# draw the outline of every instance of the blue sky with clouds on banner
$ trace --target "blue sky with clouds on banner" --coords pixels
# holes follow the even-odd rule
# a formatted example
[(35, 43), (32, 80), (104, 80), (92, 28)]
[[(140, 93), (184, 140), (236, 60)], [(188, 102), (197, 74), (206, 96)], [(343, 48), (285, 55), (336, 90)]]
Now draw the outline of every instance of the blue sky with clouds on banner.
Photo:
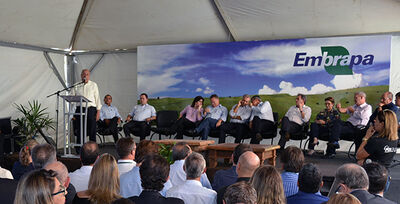
[[(214, 93), (223, 96), (239, 96), (245, 93), (252, 94), (269, 94), (286, 93), (293, 95), (298, 93), (311, 94), (318, 94), (336, 90), (366, 86), (389, 85), (391, 36), (375, 36), (299, 39), (285, 40), (259, 41), (221, 43), (187, 44), (150, 46), (141, 46), (138, 50), (138, 93), (146, 92), (151, 97), (166, 97), (189, 98), (199, 95), (207, 96)], [(374, 55), (373, 65), (353, 65), (353, 75), (331, 75), (326, 72), (324, 66), (293, 67), (294, 59), (297, 52), (307, 52), (307, 56), (321, 56), (321, 46), (343, 46), (349, 51), (350, 55), (360, 55), (364, 56), (370, 54)]]

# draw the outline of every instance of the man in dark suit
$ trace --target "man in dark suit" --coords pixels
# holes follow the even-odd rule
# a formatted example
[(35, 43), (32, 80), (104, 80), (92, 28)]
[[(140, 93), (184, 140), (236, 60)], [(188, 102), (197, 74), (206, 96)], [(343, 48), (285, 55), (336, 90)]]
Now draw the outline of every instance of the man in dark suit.
[(369, 179), (369, 185), (368, 192), (376, 196), (373, 198), (373, 202), (385, 204), (393, 204), (396, 203), (385, 198), (384, 197), (383, 195), (386, 187), (387, 190), (389, 183), (388, 185), (389, 179), (388, 170), (382, 165), (378, 163), (374, 162), (366, 164), (364, 164), (363, 167), (366, 171), (368, 175)]
[(145, 157), (143, 162), (139, 170), (142, 183), (143, 190), (139, 196), (135, 196), (128, 198), (137, 204), (144, 204), (148, 203), (157, 204), (184, 204), (183, 200), (176, 198), (168, 197), (170, 198), (163, 197), (159, 192), (164, 188), (164, 183), (168, 181), (170, 167), (166, 159), (159, 155), (152, 154)]
[(0, 193), (1, 203), (4, 204), (13, 204), (17, 187), (18, 181), (12, 180), (13, 179), (8, 179), (0, 178)]

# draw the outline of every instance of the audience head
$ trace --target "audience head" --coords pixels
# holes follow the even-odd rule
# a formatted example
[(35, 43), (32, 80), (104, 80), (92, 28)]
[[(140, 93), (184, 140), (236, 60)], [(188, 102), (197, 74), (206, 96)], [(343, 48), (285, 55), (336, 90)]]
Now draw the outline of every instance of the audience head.
[(374, 121), (374, 127), (375, 131), (379, 133), (379, 137), (386, 138), (391, 141), (399, 140), (398, 139), (398, 124), (396, 115), (393, 111), (389, 110), (384, 110), (378, 112), (377, 116)]
[(56, 155), (56, 149), (51, 145), (46, 143), (44, 144), (40, 144), (35, 146), (32, 150), (32, 161), (35, 169), (39, 169), (43, 168), (46, 164), (54, 162), (57, 160)]
[(299, 173), (298, 180), (299, 191), (301, 191), (307, 193), (317, 193), (323, 185), (322, 176), (320, 170), (314, 164), (310, 163), (306, 164), (305, 164)]
[(121, 197), (119, 195), (120, 190), (119, 173), (117, 164), (115, 158), (111, 155), (106, 153), (100, 156), (98, 160), (95, 163), (91, 172), (89, 181), (88, 186), (88, 193), (90, 197), (89, 200), (93, 203), (109, 203)]
[(18, 184), (15, 197), (14, 204), (65, 204), (65, 195), (68, 193), (65, 189), (56, 178), (57, 173), (51, 170), (40, 169), (30, 172), (21, 179)]
[(336, 194), (332, 197), (331, 197), (327, 203), (328, 204), (361, 204), (361, 202), (353, 195), (349, 193), (339, 193), (341, 194)]
[(366, 101), (366, 96), (365, 92), (357, 92), (354, 94), (354, 98), (355, 104), (359, 106), (360, 105), (364, 104)]
[(238, 177), (251, 177), (256, 169), (260, 166), (260, 160), (259, 158), (254, 152), (250, 151), (246, 151), (240, 156), (237, 164), (236, 171), (238, 175)]
[(272, 203), (283, 204), (286, 202), (284, 193), (283, 184), (281, 177), (278, 171), (273, 166), (269, 165), (265, 165), (258, 168), (254, 173), (249, 182), (255, 189), (257, 193), (257, 203)]
[(158, 154), (158, 145), (152, 141), (150, 140), (141, 140), (137, 146), (136, 150), (135, 159), (137, 163), (141, 163), (143, 161), (144, 157), (150, 154)]
[(281, 155), (280, 160), (283, 165), (283, 170), (287, 172), (292, 172), (299, 173), (304, 163), (304, 157), (303, 153), (300, 148), (299, 148), (295, 146), (290, 146), (286, 148), (285, 148), (282, 154)]
[(307, 100), (306, 95), (302, 94), (298, 93), (300, 94), (297, 94), (296, 101), (296, 105), (302, 105), (306, 104), (306, 98)]
[(117, 153), (121, 160), (122, 159), (129, 159), (133, 160), (135, 159), (136, 145), (134, 139), (130, 137), (124, 137), (126, 138), (121, 138), (117, 140), (116, 147)]
[(369, 180), (369, 186), (368, 191), (372, 194), (379, 194), (383, 193), (384, 189), (385, 189), (388, 178), (388, 172), (386, 168), (380, 164), (375, 162), (371, 162), (373, 163), (368, 163), (363, 165), (363, 167), (367, 173)]
[(205, 99), (201, 96), (196, 96), (193, 101), (191, 105), (191, 107), (195, 107), (197, 105), (198, 106), (203, 104), (204, 100)]
[(146, 189), (160, 191), (164, 188), (164, 184), (168, 179), (169, 174), (170, 166), (166, 159), (163, 157), (157, 154), (153, 154), (151, 155), (147, 155), (144, 160), (140, 168), (141, 186), (142, 184), (143, 189)]
[(183, 160), (192, 153), (192, 151), (189, 145), (185, 142), (177, 142), (172, 148), (172, 157), (174, 161), (181, 160)]
[(214, 107), (218, 106), (220, 104), (218, 95), (214, 94), (210, 96), (211, 105)]
[(356, 164), (350, 163), (340, 166), (337, 170), (335, 176), (335, 181), (333, 186), (331, 187), (336, 187), (338, 192), (346, 193), (350, 193), (352, 190), (359, 189), (367, 190), (369, 185), (369, 181), (368, 176), (365, 170), (360, 166)]
[(243, 182), (238, 182), (229, 186), (226, 190), (224, 195), (223, 202), (225, 204), (256, 204), (257, 202), (257, 193), (255, 189), (249, 184), (247, 182), (241, 181)]
[(400, 106), (400, 92), (398, 92), (397, 94), (396, 92), (395, 98), (396, 96), (395, 104), (396, 102), (396, 106)]
[(19, 159), (20, 163), (24, 166), (28, 166), (32, 161), (32, 156), (31, 156), (33, 148), (37, 145), (40, 144), (34, 139), (29, 139), (21, 149), (19, 153)]
[(249, 151), (253, 151), (253, 150), (249, 144), (248, 144), (241, 143), (237, 145), (234, 150), (232, 156), (233, 156), (232, 161), (235, 166), (237, 164), (240, 157), (244, 152)]
[(112, 101), (112, 96), (110, 94), (106, 94), (108, 95), (105, 95), (104, 99), (104, 103), (108, 105), (111, 105)]
[(253, 106), (257, 106), (262, 100), (260, 96), (259, 95), (255, 95), (251, 98), (251, 102)]
[(57, 174), (56, 178), (60, 181), (61, 185), (65, 186), (66, 188), (69, 186), (70, 180), (68, 173), (68, 169), (67, 168), (62, 162), (56, 161), (57, 162), (50, 163), (44, 167), (44, 169), (49, 170), (55, 171)]
[(99, 148), (96, 142), (92, 141), (87, 141), (89, 142), (84, 143), (80, 152), (80, 157), (81, 161), (84, 166), (93, 165), (96, 161), (99, 156)]
[(335, 102), (335, 101), (333, 97), (329, 97), (325, 98), (325, 106), (328, 111), (329, 109), (329, 111), (333, 109)]
[(140, 96), (140, 102), (143, 106), (144, 105), (148, 103), (148, 95), (145, 93), (141, 93)]
[(194, 152), (191, 154), (185, 159), (184, 168), (188, 180), (193, 179), (197, 179), (201, 177), (201, 174), (205, 172), (206, 166), (206, 162), (204, 158), (201, 154)]

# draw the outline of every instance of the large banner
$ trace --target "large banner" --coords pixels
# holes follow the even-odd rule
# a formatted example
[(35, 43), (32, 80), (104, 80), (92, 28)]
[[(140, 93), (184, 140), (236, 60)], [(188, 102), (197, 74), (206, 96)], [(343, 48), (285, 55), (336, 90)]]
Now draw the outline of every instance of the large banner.
[(207, 96), (214, 93), (224, 97), (231, 96), (239, 96), (245, 94), (254, 94), (267, 95), (283, 93), (294, 95), (299, 93), (308, 94), (320, 94), (338, 90), (370, 86), (389, 85), (390, 64), (391, 36), (380, 35), (374, 36), (340, 37), (260, 41), (194, 44), (163, 45), (157, 46), (142, 46), (138, 48), (138, 93), (146, 92), (151, 97), (160, 97), (191, 98), (197, 95)]

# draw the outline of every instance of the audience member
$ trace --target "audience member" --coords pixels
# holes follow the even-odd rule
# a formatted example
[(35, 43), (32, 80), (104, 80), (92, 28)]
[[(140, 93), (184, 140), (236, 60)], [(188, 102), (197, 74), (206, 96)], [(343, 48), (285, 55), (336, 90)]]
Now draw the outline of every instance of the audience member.
[(312, 112), (311, 108), (305, 105), (306, 103), (306, 96), (302, 94), (298, 94), (296, 98), (296, 104), (295, 106), (291, 106), (285, 115), (282, 119), (282, 124), (280, 133), (281, 137), (278, 144), (279, 144), (282, 150), (285, 148), (286, 141), (290, 140), (290, 135), (294, 133), (296, 133), (302, 131), (302, 125), (310, 121), (311, 113)]
[(11, 179), (13, 179), (12, 173), (8, 170), (3, 168), (0, 166), (0, 178)]
[(32, 162), (35, 169), (39, 169), (43, 168), (46, 164), (55, 162), (57, 160), (56, 153), (56, 149), (51, 145), (46, 143), (44, 144), (37, 145), (33, 148), (32, 153)]
[(121, 138), (117, 141), (116, 146), (117, 153), (120, 159), (118, 160), (118, 164), (119, 174), (121, 175), (129, 171), (134, 167), (136, 166), (135, 157), (136, 150), (136, 146), (135, 142), (133, 138), (127, 137), (125, 138)]
[[(185, 183), (187, 176), (183, 168), (185, 161), (185, 160), (192, 152), (191, 148), (190, 147), (187, 143), (183, 142), (179, 142), (173, 146), (172, 149), (172, 158), (174, 162), (170, 167), (170, 173), (169, 171), (170, 180), (169, 180), (172, 185), (172, 186), (181, 185)], [(210, 189), (212, 188), (206, 173), (202, 173), (200, 181), (202, 184), (202, 186)]]
[(244, 131), (245, 131), (247, 127), (246, 123), (247, 123), (252, 111), (251, 112), (251, 108), (249, 105), (250, 100), (250, 96), (246, 94), (245, 94), (239, 102), (233, 106), (229, 113), (231, 117), (230, 122), (229, 122), (222, 124), (220, 128), (219, 143), (225, 143), (226, 133), (231, 133), (234, 138), (235, 136), (235, 140), (234, 143), (240, 143), (243, 137)]
[(60, 183), (56, 177), (57, 173), (51, 170), (46, 170), (43, 169), (39, 170), (35, 170), (27, 173), (27, 175), (23, 176), (18, 184), (15, 197), (14, 204), (65, 204), (65, 195), (68, 193), (64, 187)]
[(183, 139), (183, 131), (185, 130), (192, 129), (196, 128), (198, 122), (199, 123), (203, 118), (203, 111), (204, 111), (202, 107), (203, 106), (204, 98), (201, 96), (196, 96), (193, 101), (191, 105), (186, 106), (180, 113), (179, 119), (177, 121), (174, 125), (174, 129), (175, 129), (177, 133), (175, 137), (175, 139)]
[(58, 161), (45, 165), (44, 169), (49, 170), (55, 171), (57, 174), (56, 178), (57, 178), (61, 185), (65, 187), (68, 192), (65, 202), (67, 204), (71, 204), (76, 194), (76, 192), (75, 188), (70, 182), (70, 178), (68, 174), (68, 170), (66, 166), (62, 163)]
[(121, 117), (119, 113), (117, 108), (115, 106), (111, 105), (112, 101), (112, 96), (108, 94), (104, 96), (104, 104), (101, 108), (100, 113), (100, 119), (97, 123), (99, 128), (103, 129), (104, 132), (108, 134), (112, 134), (115, 144), (118, 140), (118, 133), (119, 135), (118, 125), (121, 121)]
[(205, 188), (201, 185), (200, 180), (201, 175), (205, 172), (206, 168), (206, 163), (202, 155), (198, 153), (194, 152), (188, 156), (185, 161), (184, 167), (185, 173), (186, 171), (187, 178), (186, 182), (182, 185), (174, 186), (167, 191), (167, 197), (174, 197), (182, 199), (185, 203), (208, 204), (216, 204), (216, 199), (217, 193), (213, 190)]
[[(398, 92), (397, 94), (396, 92), (395, 99), (396, 97), (395, 102), (395, 104), (398, 108), (397, 112), (396, 110), (396, 115), (399, 125), (400, 123), (400, 92)], [(400, 126), (399, 127), (400, 129)]]
[(329, 200), (329, 198), (321, 195), (319, 192), (323, 185), (322, 176), (319, 169), (313, 164), (309, 163), (304, 165), (299, 174), (298, 184), (299, 188), (299, 192), (297, 194), (287, 197), (287, 204), (319, 204), (325, 202)]
[(370, 117), (367, 125), (370, 126), (374, 123), (374, 121), (378, 114), (378, 112), (385, 110), (390, 110), (394, 112), (395, 113), (397, 112), (398, 108), (394, 103), (393, 105), (393, 95), (391, 92), (387, 91), (388, 92), (385, 92), (381, 95), (380, 102), (378, 105), (378, 106), (374, 111)]
[(266, 130), (269, 130), (274, 128), (274, 119), (271, 105), (270, 105), (269, 101), (262, 102), (261, 97), (257, 95), (256, 95), (251, 98), (251, 103), (252, 109), (249, 126), (251, 130), (251, 134), (252, 138), (250, 142), (252, 144), (259, 144), (262, 139), (263, 139), (261, 133)]
[(4, 204), (13, 204), (14, 202), (18, 181), (11, 179), (0, 178), (0, 193), (1, 203)]
[(374, 201), (368, 201), (369, 204), (369, 202), (393, 204), (396, 203), (385, 198), (384, 197), (384, 191), (388, 184), (389, 180), (388, 170), (385, 167), (378, 163), (374, 162), (366, 164), (362, 167), (366, 170), (369, 180), (369, 185), (368, 192), (376, 196), (374, 197), (376, 198), (370, 199)]
[(250, 180), (250, 184), (254, 187), (257, 193), (257, 204), (285, 204), (285, 198), (282, 181), (278, 171), (273, 166), (268, 165), (262, 166), (257, 169), (254, 173)]
[(131, 112), (127, 115), (126, 121), (129, 121), (123, 127), (124, 132), (126, 137), (130, 137), (130, 134), (133, 133), (134, 129), (138, 127), (139, 131), (140, 140), (144, 140), (146, 136), (146, 132), (150, 127), (150, 123), (151, 121), (156, 119), (156, 111), (154, 107), (148, 104), (148, 96), (145, 92), (140, 95), (140, 105), (135, 105)]
[(224, 195), (224, 198), (223, 203), (226, 204), (256, 204), (257, 202), (257, 195), (256, 191), (251, 185), (246, 182), (242, 181), (231, 185), (228, 187)]
[(21, 176), (30, 171), (34, 170), (34, 168), (32, 162), (32, 158), (31, 154), (32, 150), (35, 146), (39, 144), (36, 140), (32, 139), (29, 139), (21, 149), (19, 153), (19, 160), (14, 163), (12, 170), (12, 172), (14, 179), (18, 181), (21, 177)]
[(361, 204), (361, 202), (353, 195), (349, 193), (338, 193), (340, 194), (336, 194), (331, 197), (326, 204)]
[(304, 163), (304, 157), (303, 153), (300, 148), (299, 148), (295, 146), (290, 146), (285, 149), (281, 155), (280, 160), (283, 167), (283, 171), (281, 174), (285, 196), (286, 197), (288, 197), (297, 193), (298, 191), (298, 175)]
[(74, 204), (87, 204), (94, 203), (92, 204), (106, 203), (110, 203), (122, 197), (119, 194), (120, 189), (120, 185), (118, 169), (117, 164), (115, 158), (111, 155), (106, 153), (100, 156), (98, 160), (95, 163), (91, 172), (88, 186), (88, 190), (77, 192), (77, 193), (73, 201)]
[(214, 175), (214, 179), (212, 184), (212, 188), (217, 191), (218, 190), (223, 187), (228, 186), (236, 182), (238, 176), (236, 172), (236, 168), (239, 158), (244, 152), (248, 151), (252, 151), (252, 149), (249, 144), (238, 144), (235, 148), (233, 152), (231, 157), (232, 163), (233, 163), (231, 168), (226, 170), (221, 169), (217, 171)]
[[(236, 170), (238, 177), (236, 181), (237, 182), (245, 181), (248, 182), (253, 175), (254, 171), (260, 166), (260, 160), (259, 158), (254, 152), (250, 151), (245, 151), (239, 158), (237, 165)], [(223, 197), (225, 193), (228, 186), (227, 186), (220, 188), (217, 192), (217, 202), (218, 204), (222, 204), (223, 202)]]
[(168, 179), (169, 173), (169, 165), (166, 159), (161, 156), (156, 154), (152, 154), (145, 157), (145, 158), (140, 167), (140, 175), (143, 189), (139, 196), (130, 197), (131, 200), (138, 204), (142, 204), (151, 203), (156, 204), (169, 203), (173, 204), (174, 203), (185, 203), (181, 199), (175, 198), (167, 198), (163, 196), (159, 193), (164, 187), (164, 183), (166, 183)]
[(82, 150), (80, 152), (80, 159), (82, 164), (81, 168), (69, 174), (71, 181), (77, 192), (83, 191), (88, 189), (88, 185), (91, 172), (94, 164), (99, 156), (99, 149), (97, 143), (96, 143), (92, 141), (88, 141), (82, 146)]

